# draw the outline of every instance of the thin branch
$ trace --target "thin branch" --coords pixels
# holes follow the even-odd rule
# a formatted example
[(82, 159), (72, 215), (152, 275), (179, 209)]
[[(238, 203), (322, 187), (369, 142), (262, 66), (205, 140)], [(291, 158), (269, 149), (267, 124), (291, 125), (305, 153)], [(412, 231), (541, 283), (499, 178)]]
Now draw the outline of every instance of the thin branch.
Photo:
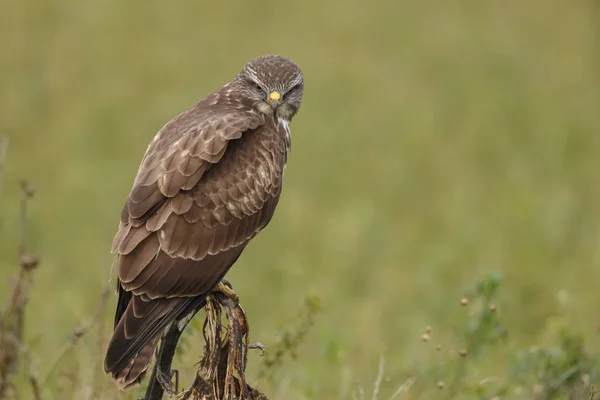
[(100, 296), (96, 309), (92, 315), (88, 318), (86, 322), (75, 327), (72, 332), (69, 340), (64, 343), (59, 350), (47, 373), (43, 381), (43, 386), (45, 386), (57, 367), (61, 360), (87, 333), (101, 318), (108, 301), (111, 290), (108, 286), (105, 286)]
[(15, 373), (21, 357), (23, 346), (24, 317), (31, 281), (30, 274), (38, 266), (38, 258), (26, 252), (26, 231), (27, 209), (28, 200), (33, 197), (33, 191), (27, 183), (21, 183), (22, 192), (20, 216), (19, 251), (20, 269), (13, 287), (9, 302), (6, 309), (0, 319), (0, 398), (4, 397), (6, 393), (12, 386), (10, 379)]
[(364, 400), (365, 398), (364, 390), (362, 385), (360, 381), (357, 381), (357, 385), (358, 393), (360, 397), (359, 398), (360, 400)]
[(415, 381), (415, 377), (411, 377), (401, 385), (398, 388), (390, 398), (389, 400), (393, 400), (397, 398), (400, 394), (408, 391)]
[(384, 356), (382, 351), (380, 357), (378, 371), (377, 377), (374, 383), (373, 393), (372, 398), (372, 400), (377, 400), (379, 394), (380, 388), (381, 383), (383, 379), (385, 360)]
[(0, 137), (0, 200), (1, 198), (2, 191), (3, 177), (3, 173), (6, 156), (9, 144), (9, 137), (7, 136), (2, 136), (4, 137)]
[(34, 399), (37, 400), (41, 400), (42, 397), (40, 388), (39, 383), (36, 376), (30, 373), (29, 377), (29, 381), (34, 395)]
[(27, 237), (26, 232), (27, 210), (27, 204), (28, 200), (34, 196), (35, 192), (33, 188), (29, 183), (25, 181), (21, 181), (21, 189), (22, 195), (21, 199), (20, 216), (19, 243), (19, 254), (22, 259), (26, 254), (26, 245)]

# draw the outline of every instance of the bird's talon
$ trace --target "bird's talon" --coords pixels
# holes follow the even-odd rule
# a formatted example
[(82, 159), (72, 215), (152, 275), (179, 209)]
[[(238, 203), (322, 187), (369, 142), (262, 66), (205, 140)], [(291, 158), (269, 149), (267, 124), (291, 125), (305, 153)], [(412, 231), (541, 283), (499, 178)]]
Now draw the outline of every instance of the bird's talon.
[(233, 286), (232, 285), (228, 280), (224, 279), (223, 278), (221, 282), (230, 289), (233, 290)]
[(234, 303), (234, 307), (237, 307), (239, 304), (239, 297), (235, 292), (232, 287), (232, 286), (228, 281), (224, 280), (222, 280), (213, 291), (213, 292), (222, 294), (223, 296)]

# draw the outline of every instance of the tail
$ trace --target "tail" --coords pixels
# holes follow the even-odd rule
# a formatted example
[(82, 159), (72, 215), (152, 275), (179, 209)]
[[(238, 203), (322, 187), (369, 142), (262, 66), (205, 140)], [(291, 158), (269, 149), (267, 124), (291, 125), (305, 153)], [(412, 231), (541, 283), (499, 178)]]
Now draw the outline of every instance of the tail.
[(144, 347), (137, 353), (133, 356), (125, 367), (121, 369), (114, 368), (110, 370), (107, 370), (105, 365), (106, 372), (111, 374), (113, 378), (121, 389), (125, 389), (138, 384), (142, 381), (151, 362), (159, 337), (157, 337)]
[(141, 382), (151, 362), (158, 342), (165, 328), (185, 311), (191, 298), (153, 299), (144, 299), (140, 296), (134, 295), (121, 289), (119, 289), (119, 300), (117, 310), (115, 331), (109, 343), (104, 363), (105, 372), (114, 378), (118, 386), (123, 389)]

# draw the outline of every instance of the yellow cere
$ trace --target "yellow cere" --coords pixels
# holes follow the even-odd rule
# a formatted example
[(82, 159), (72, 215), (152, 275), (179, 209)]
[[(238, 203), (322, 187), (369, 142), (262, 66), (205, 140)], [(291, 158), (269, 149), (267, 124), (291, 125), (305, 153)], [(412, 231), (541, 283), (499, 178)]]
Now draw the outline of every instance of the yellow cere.
[(269, 96), (270, 100), (280, 100), (281, 96), (279, 92), (275, 91), (272, 91)]

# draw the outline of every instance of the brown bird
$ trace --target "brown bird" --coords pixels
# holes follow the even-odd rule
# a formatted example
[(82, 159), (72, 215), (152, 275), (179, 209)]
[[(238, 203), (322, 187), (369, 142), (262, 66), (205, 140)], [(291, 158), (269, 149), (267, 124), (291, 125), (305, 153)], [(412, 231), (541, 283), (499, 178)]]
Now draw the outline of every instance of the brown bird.
[(122, 389), (140, 382), (147, 370), (161, 335), (171, 324), (186, 318), (205, 298), (221, 280), (251, 239), (269, 223), (279, 199), (286, 162), (291, 143), (289, 124), (300, 107), (304, 85), (302, 72), (296, 64), (282, 56), (266, 55), (248, 62), (234, 79), (167, 123), (156, 135), (148, 147), (121, 215), (120, 225), (113, 244), (113, 251), (118, 257), (118, 298), (113, 335), (108, 346), (104, 367)]

